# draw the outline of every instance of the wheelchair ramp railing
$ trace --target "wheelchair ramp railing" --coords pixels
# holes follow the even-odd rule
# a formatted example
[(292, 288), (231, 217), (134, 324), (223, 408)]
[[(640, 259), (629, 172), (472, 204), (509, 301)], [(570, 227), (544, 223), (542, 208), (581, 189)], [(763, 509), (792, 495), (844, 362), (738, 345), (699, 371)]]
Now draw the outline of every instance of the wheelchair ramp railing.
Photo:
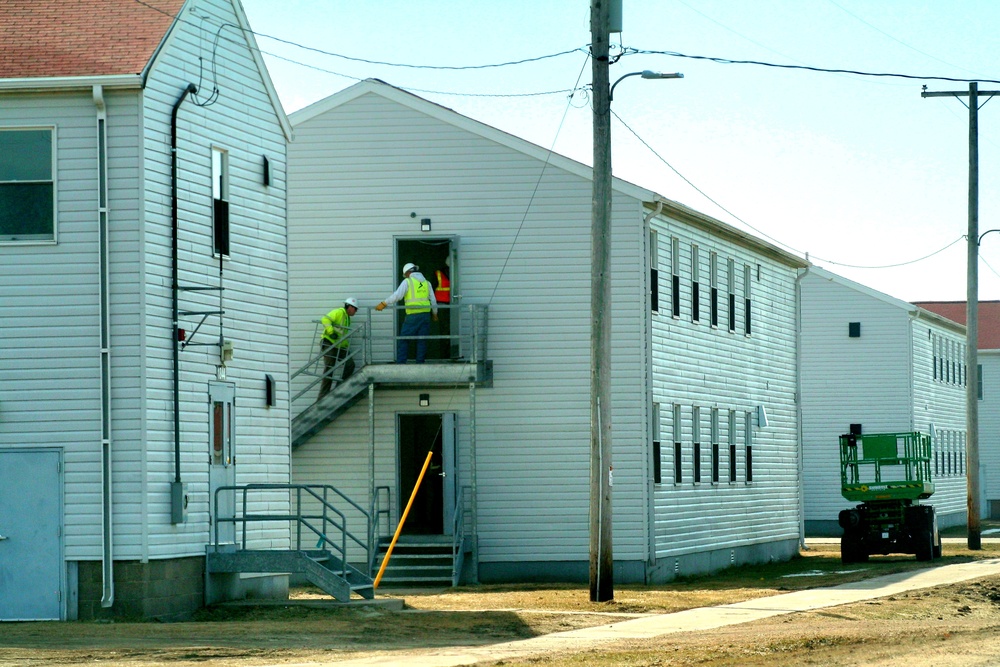
[[(353, 594), (371, 600), (375, 595), (369, 568), (375, 536), (370, 513), (334, 487), (327, 485), (271, 484), (217, 487), (213, 501), (213, 541), (207, 548), (206, 566), (208, 573), (298, 573), (339, 601), (350, 602)], [(220, 525), (233, 524), (236, 536), (234, 543), (220, 542)], [(220, 515), (220, 497), (228, 494), (233, 510), (231, 515)], [(349, 563), (349, 549), (356, 562), (363, 563), (367, 571), (362, 571)], [(289, 508), (288, 512), (268, 511), (275, 506)], [(280, 548), (268, 548), (267, 543), (288, 544)]]

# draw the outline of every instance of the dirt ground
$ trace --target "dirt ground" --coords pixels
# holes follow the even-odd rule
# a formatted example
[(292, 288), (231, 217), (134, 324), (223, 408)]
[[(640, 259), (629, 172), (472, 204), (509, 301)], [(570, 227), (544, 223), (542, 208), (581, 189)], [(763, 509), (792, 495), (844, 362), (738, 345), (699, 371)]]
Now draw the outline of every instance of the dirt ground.
[[(292, 604), (264, 607), (223, 606), (204, 611), (188, 623), (45, 622), (0, 624), (0, 667), (56, 667), (66, 665), (100, 665), (104, 667), (204, 666), (233, 667), (292, 664), (328, 664), (361, 657), (396, 655), (403, 666), (408, 656), (441, 647), (489, 645), (652, 614), (728, 603), (925, 567), (909, 557), (873, 557), (870, 563), (843, 568), (835, 544), (811, 549), (789, 563), (739, 568), (713, 576), (653, 587), (617, 586), (613, 603), (591, 603), (586, 585), (486, 586), (442, 590), (380, 591), (379, 597), (402, 597), (406, 609), (394, 612), (375, 606), (310, 608)], [(930, 589), (855, 604), (730, 626), (708, 632), (672, 634), (644, 641), (623, 641), (596, 647), (586, 643), (566, 652), (483, 664), (504, 665), (644, 666), (891, 665), (950, 667), (1000, 664), (1000, 580), (987, 579)], [(942, 564), (1000, 557), (1000, 545), (986, 543), (982, 552), (946, 545)], [(295, 589), (295, 600), (316, 600), (322, 597), (315, 589)]]

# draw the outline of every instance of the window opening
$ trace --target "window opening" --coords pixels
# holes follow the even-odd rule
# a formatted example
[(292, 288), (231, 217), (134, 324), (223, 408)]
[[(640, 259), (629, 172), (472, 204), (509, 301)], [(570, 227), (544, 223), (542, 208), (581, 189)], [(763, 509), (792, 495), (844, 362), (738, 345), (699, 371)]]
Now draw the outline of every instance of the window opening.
[(737, 447), (736, 442), (737, 438), (736, 431), (737, 427), (736, 414), (736, 410), (729, 410), (728, 419), (728, 427), (727, 440), (729, 452), (729, 483), (735, 483), (737, 479)]
[(696, 323), (700, 321), (700, 252), (699, 248), (696, 244), (692, 244), (691, 249), (691, 263), (692, 285), (691, 297), (692, 311), (692, 321)]
[(752, 451), (752, 412), (745, 412), (744, 423), (745, 466), (745, 482), (753, 482)]
[(55, 241), (55, 191), (53, 173), (53, 129), (2, 129), (0, 133), (0, 241)]
[(717, 484), (720, 480), (720, 452), (719, 429), (719, 412), (718, 408), (712, 408), (710, 415), (710, 427), (712, 467), (711, 474), (712, 483)]
[(682, 452), (681, 433), (682, 429), (681, 422), (681, 407), (678, 403), (673, 405), (673, 421), (674, 461), (674, 482), (679, 485), (682, 481)]
[(745, 265), (744, 270), (744, 303), (745, 307), (744, 320), (744, 331), (745, 335), (751, 335), (751, 276), (751, 269), (749, 265)]
[(656, 485), (662, 483), (661, 458), (661, 440), (660, 403), (653, 403), (652, 408), (652, 425), (653, 473), (653, 480)]
[(230, 221), (228, 152), (213, 147), (212, 152), (212, 185), (213, 207), (213, 253), (217, 255), (230, 256)]
[(701, 407), (693, 407), (692, 412), (692, 458), (693, 468), (692, 466), (693, 482), (698, 485), (701, 481)]
[(718, 262), (717, 253), (713, 251), (710, 255), (710, 326), (717, 327), (719, 322), (718, 309)]
[(671, 260), (672, 282), (671, 296), (672, 304), (672, 316), (676, 318), (680, 318), (680, 297), (679, 254), (679, 239), (672, 236), (671, 243)]
[(735, 333), (736, 329), (736, 310), (735, 263), (733, 259), (729, 258), (727, 262), (727, 278), (728, 300), (728, 328), (731, 333)]
[(651, 310), (656, 313), (659, 309), (658, 269), (658, 236), (656, 231), (650, 231), (650, 292)]

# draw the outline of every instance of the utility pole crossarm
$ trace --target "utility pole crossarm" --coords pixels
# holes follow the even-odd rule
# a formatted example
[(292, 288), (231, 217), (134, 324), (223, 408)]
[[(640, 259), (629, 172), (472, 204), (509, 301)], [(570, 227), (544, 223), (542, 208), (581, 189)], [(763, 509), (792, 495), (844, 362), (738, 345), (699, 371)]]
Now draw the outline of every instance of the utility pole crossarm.
[[(969, 96), (969, 91), (921, 91), (921, 97), (927, 98), (932, 97), (965, 97)], [(978, 97), (1000, 95), (1000, 91), (978, 91)]]

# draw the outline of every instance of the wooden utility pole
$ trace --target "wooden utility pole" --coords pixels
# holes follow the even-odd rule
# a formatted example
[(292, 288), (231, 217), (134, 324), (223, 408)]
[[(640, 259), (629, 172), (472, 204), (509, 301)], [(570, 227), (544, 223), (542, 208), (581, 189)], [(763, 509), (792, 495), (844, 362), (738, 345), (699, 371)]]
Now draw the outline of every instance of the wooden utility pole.
[(978, 121), (979, 95), (1000, 95), (1000, 91), (984, 91), (980, 94), (977, 82), (970, 82), (968, 91), (936, 92), (922, 91), (922, 97), (935, 97), (952, 96), (960, 98), (968, 95), (969, 121), (969, 167), (967, 253), (967, 297), (966, 320), (967, 335), (966, 352), (966, 421), (967, 531), (967, 545), (970, 550), (981, 550), (980, 478), (978, 408), (978, 250), (980, 239), (978, 224), (979, 177), (978, 168)]
[(610, 343), (611, 334), (610, 227), (612, 205), (609, 64), (610, 19), (609, 0), (591, 0), (591, 40), (593, 107), (593, 161), (591, 293), (592, 326), (591, 341), (591, 436), (590, 467), (590, 600), (594, 602), (611, 601), (614, 597), (613, 575), (611, 487), (612, 483), (611, 438)]

